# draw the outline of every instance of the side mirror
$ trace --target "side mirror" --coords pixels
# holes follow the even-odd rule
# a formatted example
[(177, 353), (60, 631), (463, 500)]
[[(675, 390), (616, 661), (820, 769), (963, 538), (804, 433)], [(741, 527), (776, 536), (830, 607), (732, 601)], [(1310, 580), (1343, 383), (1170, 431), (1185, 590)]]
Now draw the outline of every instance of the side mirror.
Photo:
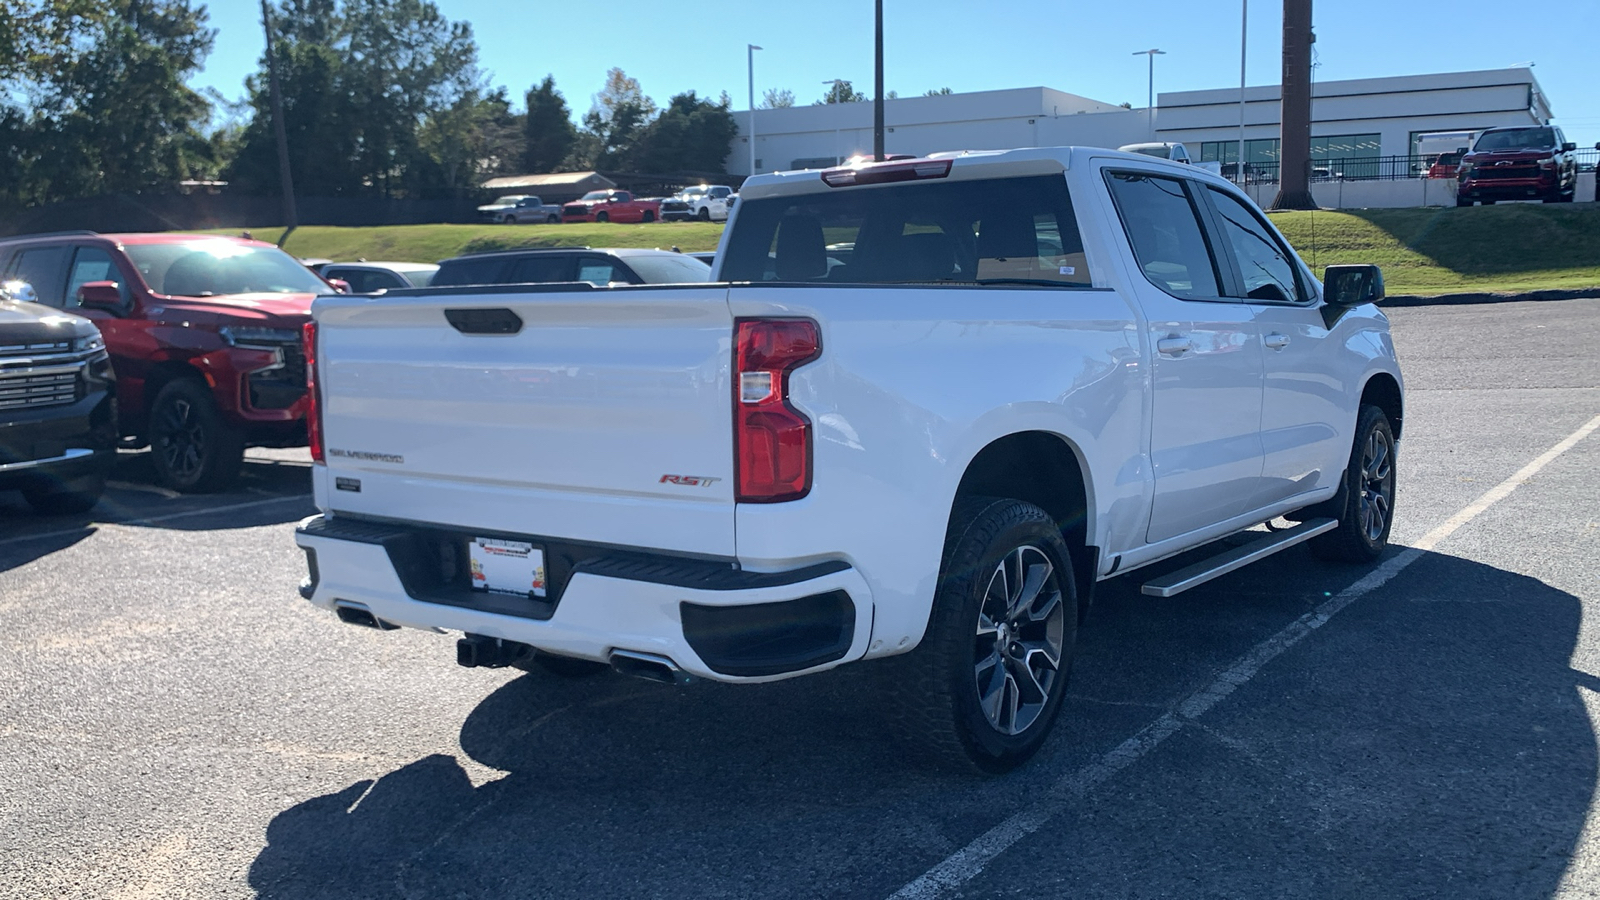
[(1384, 281), (1380, 268), (1373, 265), (1335, 265), (1326, 267), (1323, 280), (1325, 300), (1330, 304), (1350, 307), (1379, 302), (1385, 297)]
[(1561, 151), (1568, 152), (1574, 152), (1577, 148), (1575, 142), (1567, 142), (1562, 144)]
[(127, 312), (119, 285), (112, 281), (85, 282), (78, 290), (77, 299), (80, 306), (87, 309), (96, 309), (120, 316)]
[(335, 292), (339, 293), (348, 294), (353, 293), (352, 286), (347, 281), (337, 278), (326, 279)]
[(38, 302), (37, 293), (30, 283), (19, 280), (0, 282), (0, 301), (25, 302)]

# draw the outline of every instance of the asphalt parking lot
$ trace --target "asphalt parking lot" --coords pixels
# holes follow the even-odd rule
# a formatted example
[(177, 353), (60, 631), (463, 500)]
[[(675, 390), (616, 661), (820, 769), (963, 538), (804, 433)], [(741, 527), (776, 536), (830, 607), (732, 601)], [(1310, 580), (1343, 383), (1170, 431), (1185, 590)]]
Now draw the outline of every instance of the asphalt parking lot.
[(579, 680), (455, 667), (452, 638), (415, 631), (379, 633), (343, 625), (296, 596), (304, 564), (290, 537), (294, 521), (312, 512), (303, 452), (254, 453), (236, 491), (188, 498), (150, 487), (143, 456), (128, 453), (93, 519), (35, 519), (16, 497), (0, 496), (0, 897), (891, 897), (1600, 897), (1596, 728), (1600, 681), (1600, 300), (1397, 308), (1390, 313), (1409, 388), (1393, 551), (1378, 571), (1320, 563), (1299, 548), (1170, 600), (1144, 597), (1130, 578), (1104, 583), (1080, 642), (1067, 709), (1041, 756), (1018, 773), (996, 780), (959, 779), (909, 766), (881, 731), (871, 665), (773, 685), (668, 687), (609, 675)]

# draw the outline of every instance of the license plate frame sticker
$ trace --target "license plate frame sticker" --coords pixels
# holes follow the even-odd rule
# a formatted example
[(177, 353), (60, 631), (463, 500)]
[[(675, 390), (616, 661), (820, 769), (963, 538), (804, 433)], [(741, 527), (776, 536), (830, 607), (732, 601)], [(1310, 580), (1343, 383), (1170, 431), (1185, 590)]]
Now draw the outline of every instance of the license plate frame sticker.
[(476, 537), (469, 544), (470, 567), (473, 590), (543, 598), (548, 594), (543, 549), (532, 542)]

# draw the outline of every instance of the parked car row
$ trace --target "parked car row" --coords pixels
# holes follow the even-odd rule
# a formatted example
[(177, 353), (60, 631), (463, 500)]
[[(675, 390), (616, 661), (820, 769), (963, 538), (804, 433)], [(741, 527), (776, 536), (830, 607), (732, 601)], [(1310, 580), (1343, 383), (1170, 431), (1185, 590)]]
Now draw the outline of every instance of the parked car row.
[(593, 190), (575, 201), (562, 205), (547, 204), (537, 195), (506, 195), (478, 208), (479, 214), (487, 220), (504, 224), (587, 222), (645, 223), (697, 219), (704, 221), (725, 221), (738, 196), (733, 189), (725, 185), (699, 185), (686, 188), (669, 198), (639, 198), (624, 190)]
[(188, 492), (221, 491), (240, 473), (245, 448), (306, 446), (306, 367), (301, 335), (315, 297), (341, 292), (371, 295), (443, 285), (587, 282), (595, 286), (707, 282), (712, 272), (708, 261), (673, 251), (628, 248), (521, 250), (467, 255), (435, 263), (298, 261), (272, 244), (236, 237), (190, 234), (103, 234), (85, 231), (24, 236), (0, 241), (0, 490), (21, 489), (30, 504), (45, 512), (86, 510), (99, 497), (116, 448), (149, 447), (157, 478), (165, 487)]

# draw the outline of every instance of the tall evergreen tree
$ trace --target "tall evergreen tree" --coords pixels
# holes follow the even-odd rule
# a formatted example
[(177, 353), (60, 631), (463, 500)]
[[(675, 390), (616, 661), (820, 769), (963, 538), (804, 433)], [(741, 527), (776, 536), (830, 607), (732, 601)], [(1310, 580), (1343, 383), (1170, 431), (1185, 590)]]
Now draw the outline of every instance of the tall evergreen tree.
[(524, 120), (525, 147), (521, 162), (524, 173), (539, 174), (557, 171), (572, 153), (576, 137), (576, 128), (571, 120), (571, 114), (563, 95), (556, 90), (553, 76), (547, 75), (542, 81), (526, 93), (527, 111)]

